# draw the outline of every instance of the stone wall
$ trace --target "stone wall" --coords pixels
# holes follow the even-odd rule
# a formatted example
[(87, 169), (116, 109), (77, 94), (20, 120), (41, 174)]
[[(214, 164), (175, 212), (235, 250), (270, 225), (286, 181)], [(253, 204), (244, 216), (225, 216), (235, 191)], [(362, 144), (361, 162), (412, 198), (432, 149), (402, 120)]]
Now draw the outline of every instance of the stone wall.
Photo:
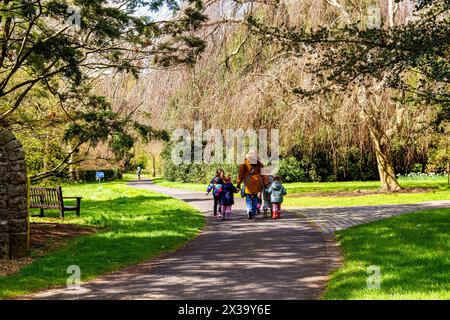
[(29, 238), (28, 236), (29, 228), (27, 204), (27, 180), (25, 158), (21, 143), (9, 131), (0, 129), (0, 259), (11, 258), (19, 258), (27, 255)]

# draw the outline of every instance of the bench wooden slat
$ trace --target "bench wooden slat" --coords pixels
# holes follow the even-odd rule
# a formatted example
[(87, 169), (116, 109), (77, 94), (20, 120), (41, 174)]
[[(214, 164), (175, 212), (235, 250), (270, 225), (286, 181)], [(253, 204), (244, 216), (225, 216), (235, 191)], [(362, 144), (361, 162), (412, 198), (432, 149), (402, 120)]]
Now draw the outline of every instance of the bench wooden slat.
[(44, 217), (44, 209), (56, 209), (60, 210), (60, 216), (64, 218), (64, 211), (76, 211), (78, 217), (80, 213), (80, 205), (82, 197), (69, 197), (77, 200), (76, 206), (64, 206), (64, 198), (62, 195), (62, 187), (55, 188), (33, 187), (30, 190), (30, 208), (39, 208), (41, 212), (41, 216)]
[(32, 187), (30, 191), (31, 208), (55, 209), (60, 209), (61, 205), (57, 199), (58, 190), (54, 188)]

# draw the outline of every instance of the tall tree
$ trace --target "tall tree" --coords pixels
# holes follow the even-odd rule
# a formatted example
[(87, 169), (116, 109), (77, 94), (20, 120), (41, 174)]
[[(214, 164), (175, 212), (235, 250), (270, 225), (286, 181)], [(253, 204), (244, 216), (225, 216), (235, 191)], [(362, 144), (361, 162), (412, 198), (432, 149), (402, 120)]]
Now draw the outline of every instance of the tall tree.
[[(355, 92), (361, 88), (374, 87), (395, 91), (391, 96), (400, 105), (392, 119), (399, 119), (405, 106), (415, 107), (432, 106), (438, 110), (437, 123), (449, 119), (450, 93), (449, 89), (450, 77), (449, 49), (450, 43), (450, 0), (417, 1), (415, 17), (400, 24), (394, 25), (394, 1), (388, 1), (388, 24), (383, 27), (362, 29), (359, 21), (342, 26), (310, 28), (304, 27), (298, 29), (269, 26), (254, 16), (248, 16), (248, 22), (253, 31), (265, 37), (269, 37), (282, 44), (287, 52), (312, 56), (308, 65), (310, 74), (314, 75), (320, 84), (312, 89), (303, 87), (292, 89), (298, 94), (304, 96), (313, 96), (332, 91)], [(397, 191), (400, 187), (395, 177), (395, 173), (387, 146), (389, 139), (387, 132), (382, 130), (383, 125), (376, 115), (381, 109), (373, 109), (377, 96), (364, 96), (362, 108), (362, 117), (370, 129), (372, 140), (375, 147), (382, 186), (382, 190)], [(395, 3), (403, 2), (396, 0)]]

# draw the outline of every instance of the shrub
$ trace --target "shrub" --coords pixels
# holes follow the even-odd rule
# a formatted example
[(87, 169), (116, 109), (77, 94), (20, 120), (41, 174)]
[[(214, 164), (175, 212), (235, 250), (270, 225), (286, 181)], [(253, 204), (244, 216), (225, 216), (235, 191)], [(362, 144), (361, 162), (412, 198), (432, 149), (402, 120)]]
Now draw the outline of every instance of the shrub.
[(288, 183), (291, 182), (306, 182), (310, 180), (307, 174), (302, 166), (302, 162), (294, 157), (292, 156), (280, 160), (280, 165), (279, 169), (278, 174), (282, 179), (283, 181)]
[(98, 169), (100, 170), (86, 170), (78, 171), (75, 176), (73, 180), (84, 182), (93, 182), (97, 181), (96, 176), (96, 172), (100, 171), (104, 172), (105, 176), (103, 180), (107, 181), (111, 181), (117, 179), (122, 179), (122, 174), (120, 170), (118, 169), (112, 169), (104, 170)]
[(218, 168), (223, 168), (226, 174), (231, 174), (234, 180), (238, 177), (237, 176), (239, 166), (232, 164), (204, 164), (184, 163), (176, 165), (172, 162), (171, 155), (171, 144), (167, 143), (161, 156), (163, 160), (163, 178), (169, 181), (189, 183), (209, 183), (211, 179), (215, 174)]

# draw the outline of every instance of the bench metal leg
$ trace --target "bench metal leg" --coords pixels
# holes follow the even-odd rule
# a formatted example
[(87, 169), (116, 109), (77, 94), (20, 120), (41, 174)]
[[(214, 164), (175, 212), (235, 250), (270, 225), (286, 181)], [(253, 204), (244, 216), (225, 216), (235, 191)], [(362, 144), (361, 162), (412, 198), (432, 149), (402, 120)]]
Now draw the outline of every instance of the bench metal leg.
[(64, 218), (64, 211), (63, 208), (60, 212), (60, 218)]
[(40, 208), (40, 217), (44, 217), (44, 209), (42, 208)]
[(80, 216), (80, 212), (81, 200), (80, 198), (77, 199), (77, 203), (76, 216), (78, 217)]

